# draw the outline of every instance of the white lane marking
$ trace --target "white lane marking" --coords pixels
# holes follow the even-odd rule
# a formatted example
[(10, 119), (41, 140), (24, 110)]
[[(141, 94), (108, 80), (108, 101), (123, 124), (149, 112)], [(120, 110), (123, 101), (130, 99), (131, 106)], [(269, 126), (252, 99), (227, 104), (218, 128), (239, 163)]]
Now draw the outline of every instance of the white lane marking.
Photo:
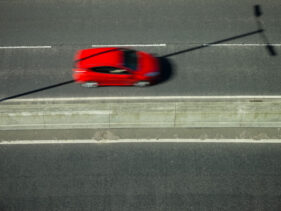
[(251, 96), (143, 96), (119, 97), (92, 97), (62, 98), (42, 98), (22, 99), (12, 99), (8, 101), (11, 102), (22, 102), (26, 101), (27, 102), (32, 101), (30, 102), (37, 101), (78, 101), (99, 100), (186, 100), (194, 100), (199, 99), (197, 100), (203, 99), (201, 100), (208, 99), (215, 99), (213, 100), (220, 99), (224, 100), (239, 99), (245, 99), (249, 100), (262, 99), (281, 99), (281, 95), (264, 95), (266, 96), (260, 95), (256, 95)]
[(165, 47), (168, 45), (166, 44), (95, 44), (97, 45), (92, 45), (92, 47)]
[[(168, 45), (164, 43), (162, 44), (102, 44), (90, 45), (93, 47), (165, 47)], [(248, 46), (252, 46), (257, 47), (262, 46), (266, 46), (269, 44), (211, 44), (205, 43), (204, 46), (224, 47), (227, 46), (231, 47)], [(20, 49), (45, 48), (52, 48), (52, 46), (0, 46), (0, 49)], [(281, 44), (270, 44), (271, 46), (280, 47), (281, 45)]]
[(206, 140), (198, 139), (131, 139), (109, 140), (100, 140), (88, 139), (86, 140), (26, 140), (4, 141), (0, 141), (0, 145), (24, 145), (45, 144), (107, 144), (105, 143), (111, 144), (116, 143), (114, 144), (123, 143), (239, 143), (260, 144), (265, 144), (269, 143), (272, 144), (274, 143), (279, 144), (281, 143), (281, 139), (264, 139), (260, 140), (248, 139), (204, 139)]
[[(80, 115), (107, 115), (112, 114), (112, 111), (110, 110), (91, 110), (87, 111), (70, 111), (72, 112), (66, 111), (53, 111), (52, 110), (51, 115), (63, 115), (67, 116)], [(35, 116), (33, 115), (39, 116), (43, 116), (45, 115), (44, 112), (15, 112), (13, 113), (6, 113), (4, 114), (11, 117), (20, 116)]]
[[(243, 46), (248, 47), (252, 47), (250, 46), (256, 47), (267, 46), (268, 44), (209, 44), (207, 43), (202, 45), (207, 46), (222, 47), (242, 47), (240, 46), (245, 47)], [(280, 47), (281, 45), (281, 44), (270, 44), (272, 46)]]
[(40, 48), (52, 48), (52, 46), (0, 46), (0, 49), (25, 49)]

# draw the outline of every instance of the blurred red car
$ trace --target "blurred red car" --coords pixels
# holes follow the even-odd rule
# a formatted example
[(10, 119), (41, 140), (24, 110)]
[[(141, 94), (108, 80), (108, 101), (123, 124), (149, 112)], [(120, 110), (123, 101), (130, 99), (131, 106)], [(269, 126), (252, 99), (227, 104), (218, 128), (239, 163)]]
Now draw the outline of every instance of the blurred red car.
[(82, 86), (86, 87), (109, 86), (128, 86), (130, 85), (143, 87), (156, 83), (160, 75), (159, 63), (158, 59), (150, 54), (140, 51), (136, 51), (131, 49), (110, 47), (104, 48), (96, 48), (80, 50), (75, 54), (75, 60), (73, 77), (76, 82), (81, 83)]

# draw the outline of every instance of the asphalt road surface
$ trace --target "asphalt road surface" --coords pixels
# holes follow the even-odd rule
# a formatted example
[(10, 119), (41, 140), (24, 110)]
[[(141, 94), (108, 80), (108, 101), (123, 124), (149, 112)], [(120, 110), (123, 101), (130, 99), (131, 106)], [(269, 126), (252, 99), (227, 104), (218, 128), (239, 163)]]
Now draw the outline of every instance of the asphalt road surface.
[(0, 145), (0, 209), (4, 211), (9, 210), (121, 210), (203, 210), (264, 210), (279, 211), (281, 206), (281, 165), (280, 144), (249, 144), (237, 143), (233, 144), (195, 143), (125, 143), (121, 144), (107, 144), (27, 145)]
[[(70, 0), (66, 1), (48, 0), (1, 0), (0, 5), (0, 100), (10, 98), (80, 97), (113, 96), (150, 96), (225, 95), (280, 95), (281, 85), (280, 57), (281, 31), (281, 6), (279, 0), (239, 0), (235, 1), (215, 0), (175, 0), (134, 1), (124, 0)], [(280, 144), (193, 144), (173, 143), (159, 144), (154, 143), (132, 144), (25, 145), (0, 145), (0, 210), (148, 210), (280, 210), (281, 187)], [(158, 85), (146, 88), (124, 87), (106, 87), (94, 89), (85, 89), (72, 82), (72, 61), (75, 50), (101, 45), (121, 45), (132, 45), (135, 49), (147, 51), (165, 59), (164, 66), (172, 71), (172, 78)], [(260, 18), (255, 18), (252, 7), (260, 3), (263, 14)], [(274, 53), (267, 50), (268, 41), (275, 49)]]
[[(57, 97), (138, 96), (237, 95), (280, 95), (281, 62), (280, 58), (281, 24), (280, 1), (273, 0), (265, 1), (240, 0), (236, 1), (215, 0), (189, 1), (156, 0), (147, 2), (142, 0), (132, 1), (73, 0), (65, 1), (26, 0), (24, 1), (0, 1), (0, 99), (15, 96), (26, 98)], [(133, 48), (150, 52), (166, 59), (165, 68), (169, 67), (172, 71), (172, 77), (164, 83), (151, 87), (142, 89), (133, 87), (107, 87), (95, 89), (85, 89), (72, 82), (72, 61), (75, 51), (82, 48), (89, 48), (93, 45), (121, 45), (138, 45)], [(257, 19), (254, 15), (253, 6), (260, 3), (263, 15)], [(275, 47), (275, 52), (271, 52), (265, 47), (268, 41)], [(205, 46), (209, 43), (217, 43), (213, 46)]]

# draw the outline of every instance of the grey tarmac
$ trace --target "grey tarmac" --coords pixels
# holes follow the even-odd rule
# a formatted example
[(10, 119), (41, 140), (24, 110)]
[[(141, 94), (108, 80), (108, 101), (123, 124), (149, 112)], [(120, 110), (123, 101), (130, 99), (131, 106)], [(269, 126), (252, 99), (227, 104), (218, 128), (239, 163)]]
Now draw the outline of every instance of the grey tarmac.
[[(0, 1), (0, 46), (51, 46), (51, 48), (20, 49), (0, 48), (0, 98), (18, 95), (25, 93), (21, 98), (56, 97), (118, 96), (147, 96), (238, 95), (280, 95), (281, 62), (279, 58), (281, 26), (280, 2), (272, 0), (268, 1), (243, 1), (227, 2), (222, 0), (184, 1), (164, 1), (158, 0), (147, 3), (139, 0), (132, 2), (126, 0), (118, 1), (93, 1), (85, 0), (77, 1), (71, 0), (66, 2), (25, 0), (27, 1)], [(102, 44), (166, 44), (166, 46), (142, 47), (134, 47), (139, 50), (144, 50), (165, 57), (173, 74), (169, 80), (159, 85), (143, 89), (128, 87), (110, 87), (95, 89), (85, 89), (73, 83), (59, 86), (52, 86), (72, 80), (72, 65), (73, 56), (76, 50)], [(265, 42), (262, 35), (266, 35), (269, 42), (275, 44), (276, 56), (271, 56), (264, 46)], [(253, 10), (255, 4), (260, 4), (263, 14), (259, 19), (263, 26), (258, 26)], [(221, 45), (201, 48), (204, 44), (224, 41)], [(54, 87), (33, 93), (29, 92), (50, 86)], [(262, 27), (266, 31), (262, 33), (252, 33)], [(174, 53), (185, 51), (179, 54)]]
[(280, 144), (209, 143), (123, 143), (121, 144), (85, 144), (17, 145), (1, 146), (0, 161), (0, 204), (1, 210), (154, 210), (280, 210), (280, 203), (281, 189)]

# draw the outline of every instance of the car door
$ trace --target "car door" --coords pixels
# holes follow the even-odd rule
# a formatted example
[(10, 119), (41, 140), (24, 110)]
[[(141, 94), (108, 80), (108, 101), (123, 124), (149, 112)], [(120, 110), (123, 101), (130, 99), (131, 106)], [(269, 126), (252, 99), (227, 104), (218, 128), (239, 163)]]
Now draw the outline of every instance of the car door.
[(133, 78), (131, 73), (127, 70), (122, 68), (109, 66), (99, 66), (101, 67), (97, 67), (91, 68), (91, 71), (94, 73), (93, 76), (96, 80), (93, 79), (93, 81), (97, 81), (100, 85), (131, 85), (133, 82)]

